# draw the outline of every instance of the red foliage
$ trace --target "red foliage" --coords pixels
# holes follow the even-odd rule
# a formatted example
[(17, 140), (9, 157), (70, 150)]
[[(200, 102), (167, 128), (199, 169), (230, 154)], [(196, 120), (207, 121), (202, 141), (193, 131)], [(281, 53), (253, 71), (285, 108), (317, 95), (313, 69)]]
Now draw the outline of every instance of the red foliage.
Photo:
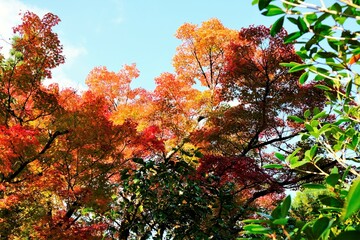
[[(20, 163), (22, 160), (35, 155), (39, 145), (39, 142), (37, 138), (38, 132), (37, 130), (31, 128), (18, 125), (16, 125), (8, 128), (4, 126), (0, 126), (0, 150), (1, 148), (0, 157), (1, 160), (0, 165), (0, 172), (6, 175), (11, 173), (14, 171), (13, 166)], [(15, 162), (20, 161), (17, 163)]]
[(52, 31), (52, 28), (60, 22), (60, 20), (56, 15), (49, 13), (45, 14), (43, 18), (41, 19), (35, 14), (31, 12), (27, 12), (22, 16), (23, 23), (20, 25), (14, 28), (14, 33), (20, 35), (20, 37), (16, 39), (13, 48), (21, 52), (23, 56), (23, 64), (19, 67), (18, 72), (20, 76), (16, 78), (18, 80), (26, 78), (26, 75), (30, 75), (34, 69), (42, 70), (37, 72), (37, 79), (41, 80), (44, 78), (51, 78), (51, 74), (50, 70), (63, 63), (65, 59), (61, 54), (63, 49), (58, 38), (57, 34)]
[(197, 173), (200, 178), (205, 177), (212, 175), (220, 178), (220, 184), (231, 182), (238, 184), (242, 186), (248, 186), (250, 187), (260, 183), (264, 184), (268, 183), (272, 183), (272, 178), (267, 174), (259, 167), (256, 164), (254, 160), (248, 157), (227, 157), (219, 156), (207, 155), (200, 159), (199, 166), (197, 169)]
[[(279, 64), (285, 62), (302, 62), (296, 54), (293, 46), (282, 42), (287, 33), (283, 30), (273, 38), (270, 34), (270, 29), (262, 26), (240, 29), (238, 41), (231, 43), (226, 52), (225, 70), (220, 79), (222, 102), (230, 102), (228, 107), (222, 108), (210, 115), (205, 134), (212, 137), (212, 144), (208, 145), (208, 150), (220, 149), (220, 153), (243, 155), (258, 145), (268, 142), (281, 142), (284, 137), (294, 134), (302, 129), (302, 126), (288, 125), (286, 119), (290, 115), (302, 115), (306, 109), (317, 107), (322, 108), (325, 102), (325, 97), (321, 90), (309, 86), (311, 85), (299, 86), (298, 79), (302, 72), (289, 73), (287, 68)], [(213, 135), (210, 130), (214, 130)]]

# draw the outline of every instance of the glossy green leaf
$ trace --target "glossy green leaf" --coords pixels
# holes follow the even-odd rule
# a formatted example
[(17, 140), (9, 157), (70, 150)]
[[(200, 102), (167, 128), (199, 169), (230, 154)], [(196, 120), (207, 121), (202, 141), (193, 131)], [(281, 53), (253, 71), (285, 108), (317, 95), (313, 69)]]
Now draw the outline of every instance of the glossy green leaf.
[(311, 124), (305, 123), (305, 127), (311, 134), (314, 130), (313, 126), (309, 125)]
[(322, 58), (334, 58), (338, 56), (336, 53), (330, 52), (318, 52), (317, 55)]
[(332, 89), (330, 87), (323, 85), (318, 85), (314, 86), (316, 87), (323, 90), (327, 91), (331, 91)]
[(276, 219), (271, 223), (278, 225), (286, 225), (287, 224), (289, 219), (287, 218), (278, 218), (280, 219)]
[(282, 169), (283, 167), (283, 165), (277, 164), (270, 164), (263, 166), (263, 168), (268, 169)]
[(310, 121), (310, 125), (314, 128), (319, 127), (317, 126), (321, 123), (317, 120), (314, 120), (314, 119)]
[(307, 14), (305, 17), (308, 23), (311, 24), (317, 20), (317, 15), (314, 13), (310, 14)]
[(258, 7), (260, 11), (264, 9), (270, 4), (271, 0), (259, 0), (258, 3)]
[(323, 111), (321, 112), (316, 114), (312, 119), (315, 120), (321, 118), (323, 118), (328, 116), (325, 111)]
[(298, 28), (300, 31), (300, 32), (304, 33), (308, 32), (308, 28), (305, 22), (302, 17), (299, 17), (298, 20), (297, 24)]
[(342, 215), (342, 219), (345, 220), (347, 219), (355, 213), (360, 210), (360, 178), (356, 178), (358, 179), (354, 180), (351, 186), (345, 202), (345, 207)]
[(289, 73), (291, 73), (303, 70), (309, 67), (310, 66), (312, 65), (306, 64), (299, 64), (293, 67), (289, 70)]
[(290, 34), (284, 38), (284, 42), (287, 43), (291, 43), (295, 40), (302, 36), (303, 34), (300, 32), (294, 32)]
[(285, 159), (285, 157), (280, 153), (277, 152), (273, 155), (275, 155), (275, 157), (282, 161), (286, 160)]
[(308, 78), (309, 74), (308, 72), (305, 72), (300, 76), (299, 81), (300, 84), (304, 84)]
[(288, 63), (280, 63), (280, 66), (286, 67), (290, 67), (290, 68), (295, 66), (299, 64), (300, 63), (295, 62), (292, 62)]
[(270, 233), (268, 232), (272, 231), (268, 228), (263, 227), (262, 225), (254, 224), (250, 224), (245, 226), (244, 225), (244, 230), (254, 234)]
[(262, 14), (266, 16), (273, 16), (281, 14), (285, 13), (284, 12), (282, 9), (277, 6), (273, 5), (268, 5), (267, 7), (267, 11), (263, 12)]
[(291, 168), (294, 169), (304, 165), (310, 162), (310, 161), (306, 159), (299, 161), (298, 160), (298, 156), (297, 159), (291, 162), (290, 165)]
[(295, 116), (288, 116), (288, 120), (291, 120), (297, 123), (302, 123), (305, 121), (299, 117)]
[(353, 84), (352, 78), (347, 84), (346, 89), (346, 97), (349, 97), (350, 96)]
[(310, 153), (310, 157), (312, 158), (316, 155), (318, 148), (319, 147), (315, 144), (316, 145), (312, 146), (309, 152)]
[(282, 203), (281, 208), (281, 214), (282, 218), (285, 218), (288, 214), (289, 208), (290, 210), (291, 202), (291, 197), (289, 194), (284, 200)]
[(280, 32), (280, 31), (283, 26), (285, 16), (284, 18), (284, 16), (280, 18), (272, 25), (270, 32), (271, 36), (275, 36), (276, 34)]
[(271, 217), (275, 219), (279, 219), (282, 218), (281, 213), (281, 205), (279, 205), (272, 211), (271, 216)]
[(341, 207), (343, 206), (343, 202), (336, 198), (332, 196), (324, 195), (319, 195), (319, 199), (321, 203), (327, 206), (334, 207)]
[(315, 235), (315, 239), (321, 238), (320, 237), (329, 227), (330, 219), (326, 217), (322, 217), (322, 218), (317, 219), (313, 226), (312, 230), (314, 235)]
[(326, 179), (326, 183), (331, 186), (334, 187), (338, 182), (338, 181), (340, 178), (341, 177), (340, 174), (337, 174), (333, 173), (329, 175)]

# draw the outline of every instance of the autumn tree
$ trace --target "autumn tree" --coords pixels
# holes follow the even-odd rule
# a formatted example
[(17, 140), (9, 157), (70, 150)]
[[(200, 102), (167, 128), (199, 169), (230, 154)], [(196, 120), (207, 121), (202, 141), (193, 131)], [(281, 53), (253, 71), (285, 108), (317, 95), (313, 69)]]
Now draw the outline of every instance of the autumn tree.
[(119, 168), (126, 163), (129, 156), (124, 151), (131, 138), (137, 138), (136, 124), (128, 120), (120, 125), (115, 125), (109, 120), (111, 106), (105, 97), (97, 96), (88, 91), (81, 95), (70, 89), (60, 91), (56, 85), (46, 87), (42, 83), (45, 78), (50, 78), (52, 69), (64, 62), (61, 46), (57, 36), (51, 29), (60, 21), (58, 17), (49, 13), (41, 19), (35, 14), (28, 12), (23, 16), (23, 23), (14, 29), (16, 36), (13, 41), (10, 59), (2, 58), (0, 81), (1, 87), (1, 127), (0, 142), (1, 146), (0, 183), (1, 198), (0, 211), (1, 224), (0, 237), (5, 238), (46, 238), (61, 239), (66, 235), (88, 238), (100, 235), (105, 226), (90, 218), (83, 218), (81, 214), (82, 209), (91, 207), (99, 211), (105, 211), (106, 203), (110, 199), (111, 191), (108, 183), (115, 180)]

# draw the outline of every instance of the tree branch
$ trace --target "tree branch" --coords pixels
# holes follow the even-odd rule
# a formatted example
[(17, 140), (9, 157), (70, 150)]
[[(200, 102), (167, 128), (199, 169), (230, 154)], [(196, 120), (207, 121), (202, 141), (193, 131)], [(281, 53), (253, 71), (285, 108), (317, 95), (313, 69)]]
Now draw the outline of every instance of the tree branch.
[(8, 176), (3, 178), (1, 181), (2, 182), (10, 182), (15, 178), (26, 168), (28, 164), (36, 160), (37, 159), (47, 151), (51, 146), (51, 145), (58, 136), (63, 135), (69, 133), (68, 129), (64, 131), (56, 131), (54, 134), (50, 135), (50, 137), (45, 145), (39, 153), (33, 157), (21, 163), (18, 169)]

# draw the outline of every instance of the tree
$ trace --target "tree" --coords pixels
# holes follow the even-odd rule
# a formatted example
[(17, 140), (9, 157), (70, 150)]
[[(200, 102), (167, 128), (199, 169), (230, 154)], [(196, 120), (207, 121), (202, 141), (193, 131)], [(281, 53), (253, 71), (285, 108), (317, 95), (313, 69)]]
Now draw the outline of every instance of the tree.
[(303, 130), (300, 126), (290, 125), (285, 118), (289, 115), (301, 115), (307, 108), (322, 107), (324, 98), (320, 91), (309, 89), (310, 85), (301, 86), (297, 83), (298, 73), (288, 73), (285, 67), (280, 66), (280, 63), (290, 61), (301, 63), (300, 58), (296, 55), (293, 46), (283, 44), (282, 39), (286, 36), (286, 32), (282, 31), (274, 37), (270, 36), (270, 29), (263, 26), (252, 27), (240, 29), (238, 42), (232, 42), (226, 52), (226, 60), (224, 66), (224, 71), (220, 79), (221, 95), (221, 101), (226, 104), (210, 118), (211, 127), (209, 128), (211, 141), (216, 141), (215, 147), (223, 154), (238, 155), (246, 156), (253, 149), (262, 149), (271, 144), (278, 148), (283, 141), (297, 136), (299, 132)]
[[(51, 29), (60, 21), (54, 14), (47, 14), (41, 19), (33, 13), (27, 12), (23, 18), (23, 23), (14, 29), (17, 34), (13, 41), (10, 59), (2, 58), (0, 79), (1, 89), (1, 109), (0, 142), (1, 146), (0, 183), (1, 200), (0, 209), (1, 226), (0, 234), (1, 238), (48, 238), (61, 239), (65, 236), (89, 238), (99, 236), (106, 227), (95, 219), (81, 217), (81, 210), (91, 207), (102, 213), (111, 195), (110, 182), (115, 180), (119, 169), (128, 162), (124, 147), (128, 145), (129, 139), (137, 137), (136, 124), (128, 120), (121, 125), (114, 125), (109, 119), (110, 106), (104, 97), (99, 97), (87, 91), (81, 96), (69, 88), (60, 92), (57, 86), (44, 87), (41, 82), (46, 78), (51, 78), (51, 69), (64, 62), (64, 58), (61, 54), (62, 48), (56, 34)], [(129, 150), (137, 148), (133, 145)]]
[[(354, 65), (357, 61), (359, 42), (356, 37), (357, 33), (347, 26), (352, 21), (354, 25), (358, 15), (359, 1), (339, 1), (328, 6), (323, 2), (318, 6), (307, 1), (254, 1), (265, 16), (282, 15), (272, 26), (272, 33), (276, 33), (283, 25), (285, 18), (297, 26), (298, 30), (290, 34), (285, 38), (285, 42), (297, 42), (301, 47), (297, 53), (304, 61), (303, 65), (293, 62), (283, 65), (290, 67), (289, 72), (295, 72), (301, 70), (305, 70), (298, 80), (303, 83), (311, 76), (317, 81), (324, 80), (315, 87), (324, 90), (328, 100), (328, 107), (323, 111), (312, 115), (311, 111), (305, 112), (303, 118), (294, 117), (290, 118), (297, 123), (304, 124), (308, 132), (303, 134), (302, 139), (311, 139), (316, 143), (301, 157), (297, 156), (300, 148), (286, 158), (282, 157), (286, 164), (295, 169), (310, 163), (318, 168), (310, 174), (322, 176), (324, 184), (306, 184), (303, 188), (327, 189), (333, 196), (325, 197), (320, 195), (314, 199), (320, 202), (322, 211), (313, 213), (312, 217), (305, 222), (294, 225), (287, 216), (290, 204), (289, 196), (272, 214), (272, 218), (260, 221), (271, 228), (267, 228), (256, 224), (247, 225), (244, 229), (251, 233), (265, 234), (269, 237), (276, 238), (293, 236), (295, 240), (303, 237), (314, 239), (357, 239), (360, 234), (357, 222), (360, 207), (358, 203), (359, 191), (359, 174), (357, 164), (359, 156), (358, 146), (359, 126), (359, 77)], [(319, 160), (326, 158), (337, 166), (330, 169), (325, 169), (318, 164)], [(334, 112), (334, 119), (327, 117)], [(300, 41), (303, 36), (305, 41)], [(283, 5), (273, 4), (277, 2)], [(282, 214), (277, 214), (280, 210)]]

